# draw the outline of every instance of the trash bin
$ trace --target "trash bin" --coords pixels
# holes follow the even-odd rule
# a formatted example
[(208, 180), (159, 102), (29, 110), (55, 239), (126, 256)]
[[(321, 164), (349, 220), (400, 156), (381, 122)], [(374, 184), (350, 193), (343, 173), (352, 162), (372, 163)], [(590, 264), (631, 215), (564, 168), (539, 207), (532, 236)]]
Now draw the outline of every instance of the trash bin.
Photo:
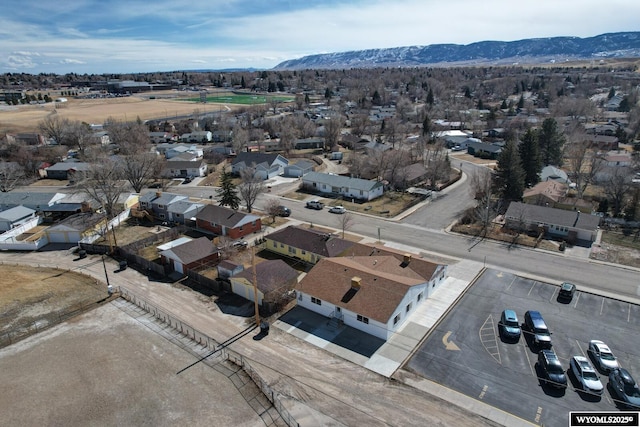
[(260, 325), (260, 333), (264, 335), (268, 335), (269, 331), (269, 323), (265, 321), (262, 321)]
[(87, 255), (86, 250), (79, 250), (78, 253), (79, 258), (82, 259), (86, 258)]
[(125, 260), (123, 260), (119, 262), (119, 267), (121, 271), (125, 270), (127, 267), (127, 261)]

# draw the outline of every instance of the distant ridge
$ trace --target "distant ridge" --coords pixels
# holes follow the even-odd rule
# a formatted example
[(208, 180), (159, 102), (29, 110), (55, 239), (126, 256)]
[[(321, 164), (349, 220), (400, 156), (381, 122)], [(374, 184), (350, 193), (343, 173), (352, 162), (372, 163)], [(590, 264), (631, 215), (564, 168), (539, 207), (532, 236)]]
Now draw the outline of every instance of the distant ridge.
[(538, 64), (542, 63), (611, 58), (633, 58), (640, 57), (640, 32), (620, 32), (604, 34), (587, 38), (569, 37), (534, 38), (508, 42), (498, 41), (482, 41), (466, 45), (448, 44), (440, 44), (354, 51), (313, 55), (285, 61), (277, 65), (273, 70), (320, 69), (368, 68), (379, 67), (403, 67), (461, 65)]

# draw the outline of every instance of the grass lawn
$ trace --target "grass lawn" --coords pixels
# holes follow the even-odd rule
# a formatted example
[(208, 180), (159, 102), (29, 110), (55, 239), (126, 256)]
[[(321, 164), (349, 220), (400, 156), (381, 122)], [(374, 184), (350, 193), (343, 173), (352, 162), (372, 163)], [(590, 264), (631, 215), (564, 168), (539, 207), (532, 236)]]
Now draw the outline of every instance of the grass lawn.
[(640, 236), (636, 235), (633, 233), (626, 236), (624, 233), (611, 231), (603, 231), (602, 236), (602, 242), (607, 244), (619, 246), (640, 250)]

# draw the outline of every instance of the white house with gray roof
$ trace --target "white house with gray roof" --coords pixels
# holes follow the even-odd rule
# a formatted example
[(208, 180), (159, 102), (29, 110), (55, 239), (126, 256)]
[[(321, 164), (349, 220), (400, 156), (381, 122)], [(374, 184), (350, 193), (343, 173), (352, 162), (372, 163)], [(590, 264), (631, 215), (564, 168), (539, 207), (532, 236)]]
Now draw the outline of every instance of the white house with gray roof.
[(8, 192), (6, 193), (0, 193), (0, 211), (15, 207), (21, 205), (37, 211), (41, 211), (47, 208), (59, 203), (68, 196), (62, 193), (49, 193), (27, 192)]
[(181, 200), (170, 204), (167, 208), (167, 219), (176, 223), (185, 224), (185, 221), (192, 220), (195, 222), (195, 216), (199, 211), (203, 209), (205, 205), (201, 203), (193, 203), (186, 200)]
[(23, 224), (35, 218), (36, 216), (36, 211), (32, 209), (22, 206), (17, 206), (0, 212), (0, 232), (7, 231), (15, 227)]
[(509, 228), (517, 230), (538, 232), (542, 231), (549, 237), (561, 239), (573, 244), (583, 242), (589, 244), (595, 240), (600, 220), (599, 216), (581, 212), (579, 210), (573, 211), (516, 202), (511, 202), (505, 214), (505, 225)]
[(151, 213), (156, 217), (162, 220), (168, 219), (168, 206), (179, 201), (188, 201), (188, 196), (169, 193), (157, 192), (149, 192), (139, 197), (139, 206), (141, 210), (145, 210), (150, 213)]
[(368, 201), (384, 195), (384, 187), (381, 182), (324, 173), (314, 172), (310, 172), (302, 177), (302, 186), (305, 190), (315, 192), (338, 195), (348, 198)]

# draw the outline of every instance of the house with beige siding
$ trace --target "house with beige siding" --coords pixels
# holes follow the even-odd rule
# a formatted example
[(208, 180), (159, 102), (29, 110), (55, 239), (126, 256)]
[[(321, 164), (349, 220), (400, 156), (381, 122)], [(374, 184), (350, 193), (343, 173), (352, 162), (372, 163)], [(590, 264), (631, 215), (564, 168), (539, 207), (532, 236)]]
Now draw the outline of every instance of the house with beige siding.
[(272, 252), (286, 257), (299, 259), (308, 263), (313, 264), (317, 263), (321, 258), (339, 256), (355, 243), (341, 238), (331, 234), (318, 230), (297, 226), (289, 226), (265, 236), (266, 241), (265, 248)]

